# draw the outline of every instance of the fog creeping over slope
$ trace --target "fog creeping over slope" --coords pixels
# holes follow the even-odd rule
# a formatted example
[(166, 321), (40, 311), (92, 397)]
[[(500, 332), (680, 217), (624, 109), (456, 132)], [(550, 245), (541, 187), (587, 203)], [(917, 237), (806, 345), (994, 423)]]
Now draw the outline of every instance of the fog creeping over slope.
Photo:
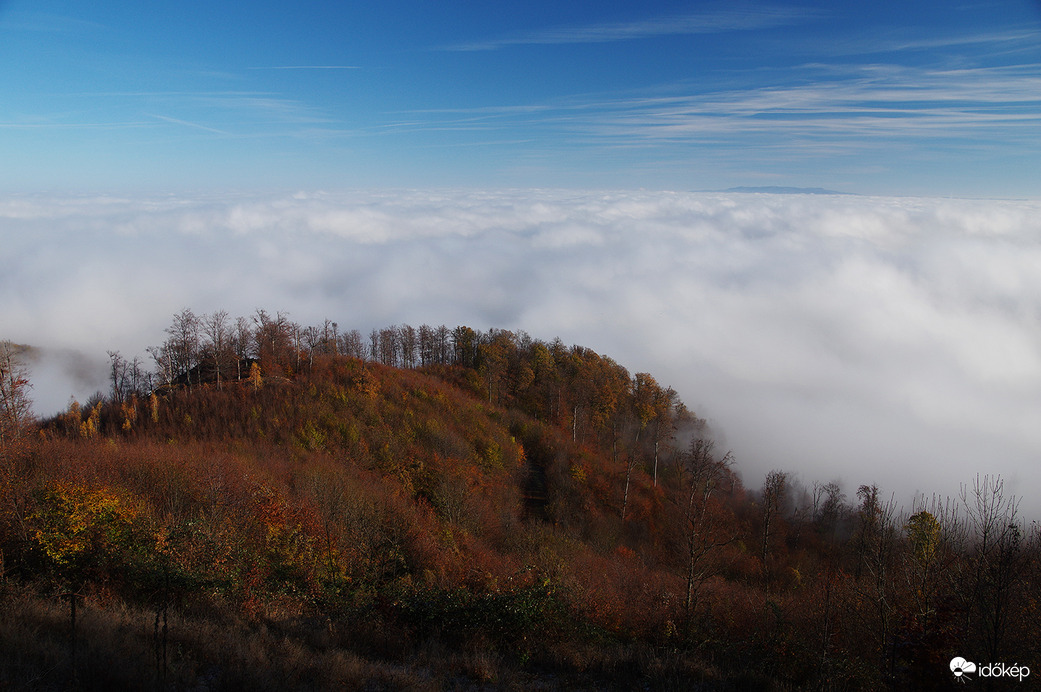
[(146, 358), (145, 347), (161, 342), (172, 314), (188, 306), (200, 314), (223, 308), (234, 316), (281, 309), (303, 325), (329, 318), (348, 329), (424, 323), (524, 330), (539, 338), (583, 344), (674, 387), (692, 409), (713, 422), (752, 488), (772, 467), (795, 471), (806, 481), (841, 479), (847, 492), (874, 481), (906, 503), (914, 491), (953, 494), (977, 473), (1001, 473), (1033, 516), (1041, 506), (1041, 236), (1041, 202), (780, 194), (444, 190), (136, 198), (16, 196), (0, 197), (0, 298), (5, 306), (1, 337), (43, 348), (45, 359), (34, 365), (36, 410), (47, 415), (105, 385), (105, 351)]

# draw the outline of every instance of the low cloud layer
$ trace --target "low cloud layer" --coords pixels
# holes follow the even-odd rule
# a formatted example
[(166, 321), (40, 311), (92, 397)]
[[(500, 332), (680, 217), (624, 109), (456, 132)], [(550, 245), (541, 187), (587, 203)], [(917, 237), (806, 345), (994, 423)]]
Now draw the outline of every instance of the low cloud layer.
[(95, 390), (105, 374), (83, 378), (84, 361), (103, 366), (106, 349), (145, 357), (145, 346), (159, 343), (172, 314), (187, 306), (200, 313), (226, 308), (234, 316), (282, 309), (304, 325), (331, 318), (343, 327), (362, 329), (405, 322), (509, 328), (590, 347), (676, 388), (685, 402), (721, 430), (748, 484), (755, 487), (772, 467), (795, 471), (807, 482), (840, 479), (850, 494), (861, 483), (875, 482), (906, 503), (914, 492), (953, 494), (978, 473), (1001, 473), (1032, 510), (1041, 504), (1041, 311), (1041, 202), (745, 194), (529, 191), (402, 192), (128, 199), (23, 196), (0, 198), (0, 336), (54, 351), (78, 350), (79, 381), (55, 358), (41, 364), (34, 397), (45, 415)]

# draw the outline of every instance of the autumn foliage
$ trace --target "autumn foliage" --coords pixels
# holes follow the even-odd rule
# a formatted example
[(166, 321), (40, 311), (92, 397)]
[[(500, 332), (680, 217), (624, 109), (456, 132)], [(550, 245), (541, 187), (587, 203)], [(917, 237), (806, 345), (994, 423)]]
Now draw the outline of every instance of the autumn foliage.
[(23, 419), (5, 435), (0, 510), (0, 604), (10, 615), (0, 627), (0, 656), (0, 685), (33, 688), (238, 688), (443, 687), (450, 680), (510, 687), (727, 687), (801, 689), (944, 688), (950, 680), (945, 661), (957, 654), (1025, 662), (1036, 656), (1038, 533), (1021, 525), (999, 479), (980, 478), (958, 499), (898, 509), (875, 487), (861, 487), (850, 502), (836, 483), (805, 488), (787, 473), (774, 472), (759, 492), (743, 487), (733, 457), (716, 448), (707, 425), (647, 373), (632, 374), (603, 354), (510, 332), (404, 326), (372, 331), (367, 340), (330, 322), (309, 329), (265, 312), (233, 323), (223, 312), (200, 319), (187, 310), (174, 317), (166, 342), (152, 350), (154, 371), (112, 352), (112, 392), (41, 423)]

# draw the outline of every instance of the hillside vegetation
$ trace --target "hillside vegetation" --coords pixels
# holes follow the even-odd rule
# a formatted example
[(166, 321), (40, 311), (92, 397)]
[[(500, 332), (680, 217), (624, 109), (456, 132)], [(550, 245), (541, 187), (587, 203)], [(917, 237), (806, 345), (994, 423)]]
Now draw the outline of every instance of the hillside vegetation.
[(165, 342), (151, 350), (155, 368), (111, 352), (111, 390), (48, 420), (35, 422), (26, 413), (29, 375), (8, 343), (0, 360), (0, 417), (0, 689), (471, 689), (487, 685), (505, 688), (945, 689), (956, 680), (947, 666), (952, 657), (1026, 665), (1037, 659), (1041, 578), (1037, 530), (1022, 524), (999, 479), (980, 477), (960, 497), (898, 508), (875, 486), (861, 486), (850, 500), (835, 482), (802, 487), (784, 471), (774, 471), (759, 490), (744, 489), (732, 460), (674, 391), (591, 350), (507, 332), (405, 326), (373, 331), (366, 339), (331, 322), (308, 329), (264, 312), (232, 323), (224, 312), (199, 318), (187, 310), (174, 317)]

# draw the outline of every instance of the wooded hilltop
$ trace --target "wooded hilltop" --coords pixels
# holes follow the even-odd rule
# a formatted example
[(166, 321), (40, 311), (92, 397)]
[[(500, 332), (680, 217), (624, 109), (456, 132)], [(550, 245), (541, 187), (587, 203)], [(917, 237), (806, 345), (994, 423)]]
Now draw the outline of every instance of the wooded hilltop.
[(307, 328), (264, 310), (234, 320), (224, 311), (198, 316), (186, 309), (175, 316), (147, 362), (110, 351), (110, 390), (44, 421), (31, 416), (31, 373), (15, 344), (0, 347), (0, 690), (565, 689), (948, 689), (961, 680), (949, 668), (952, 658), (1041, 668), (1041, 530), (1022, 521), (1000, 478), (979, 475), (957, 498), (922, 498), (906, 509), (875, 485), (846, 490), (836, 482), (804, 484), (783, 469), (771, 472), (758, 490), (743, 487), (733, 455), (716, 446), (709, 426), (649, 373), (633, 373), (595, 350), (508, 331), (404, 325), (375, 330), (366, 336), (330, 321)]

